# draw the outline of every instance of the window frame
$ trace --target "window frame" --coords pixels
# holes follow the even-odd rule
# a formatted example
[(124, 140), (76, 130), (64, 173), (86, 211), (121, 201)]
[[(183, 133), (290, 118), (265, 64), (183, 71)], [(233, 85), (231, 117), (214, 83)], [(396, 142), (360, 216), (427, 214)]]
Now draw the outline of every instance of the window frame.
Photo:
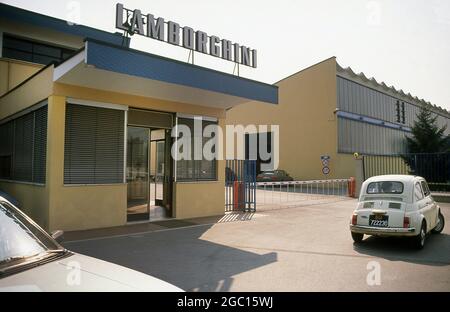
[[(181, 183), (191, 183), (214, 182), (218, 182), (218, 158), (210, 161), (203, 159), (203, 151), (202, 153), (202, 160), (197, 160), (193, 159), (189, 160), (181, 159), (183, 160), (175, 160), (174, 173), (175, 181)], [(210, 140), (212, 138), (207, 138), (203, 136), (203, 132), (206, 126), (213, 124), (219, 126), (218, 119), (204, 116), (197, 116), (183, 115), (179, 114), (176, 119), (176, 127), (184, 123), (179, 123), (180, 119), (192, 120), (194, 123), (196, 119), (200, 119), (202, 123), (202, 151), (206, 140)], [(210, 177), (203, 177), (199, 174), (202, 169), (202, 161), (214, 162), (212, 176)], [(182, 163), (179, 162), (191, 162), (191, 167), (185, 166), (185, 177), (178, 174)], [(194, 133), (190, 127), (191, 131), (191, 156), (194, 156)], [(190, 176), (186, 172), (188, 169), (187, 168), (192, 168), (192, 172)], [(176, 146), (176, 151), (178, 154), (178, 146)], [(218, 139), (217, 132), (215, 138)], [(181, 137), (177, 136), (176, 139), (177, 140)], [(177, 141), (174, 142), (177, 144)], [(205, 122), (207, 123), (205, 126)]]
[[(413, 192), (413, 196), (414, 202), (418, 202), (424, 199), (425, 197), (421, 184), (421, 182), (420, 181), (416, 181), (414, 184)], [(416, 198), (416, 185), (418, 185), (422, 196), (421, 198)]]
[[(385, 180), (387, 181), (375, 181), (371, 182), (367, 185), (366, 190), (365, 189), (366, 194), (372, 195), (376, 194), (380, 194), (387, 195), (385, 194), (392, 195), (400, 195), (404, 193), (405, 189), (404, 183), (400, 181), (389, 181)], [(383, 183), (385, 182), (398, 183), (402, 185), (402, 189), (401, 192), (393, 192), (389, 193), (385, 192), (369, 192), (369, 188), (372, 184), (376, 184)]]
[(431, 192), (426, 181), (425, 180), (421, 180), (420, 182), (422, 189), (422, 191), (424, 195), (424, 197), (427, 197), (431, 195)]
[[(72, 48), (62, 46), (46, 42), (44, 42), (8, 33), (2, 33), (1, 52), (1, 57), (19, 61), (28, 62), (36, 64), (47, 65), (53, 62), (59, 63), (64, 61), (71, 57), (77, 50)], [(30, 45), (30, 49), (22, 49), (19, 47), (11, 45), (12, 46), (5, 45), (8, 40), (20, 42), (25, 43)], [(35, 51), (39, 48), (48, 48), (58, 50), (59, 57), (56, 56)], [(9, 55), (5, 57), (5, 49), (13, 53), (21, 53), (29, 57), (28, 58), (22, 57), (22, 58)], [(47, 62), (37, 61), (37, 57), (43, 58), (47, 58), (50, 60)]]
[[(68, 98), (66, 102), (66, 110), (65, 117), (66, 121), (65, 126), (64, 159), (64, 168), (63, 172), (64, 178), (64, 186), (81, 186), (90, 185), (94, 186), (103, 185), (117, 185), (126, 183), (126, 162), (127, 154), (126, 156), (127, 130), (127, 113), (128, 107), (123, 105), (94, 102)], [(72, 159), (68, 160), (66, 156), (67, 149), (69, 142), (66, 135), (69, 135), (67, 118), (68, 108), (70, 104), (79, 108), (83, 107), (95, 110), (96, 114), (100, 110), (104, 109), (114, 111), (118, 111), (123, 114), (122, 133), (123, 137), (122, 144), (118, 143), (119, 152), (117, 155), (121, 155), (122, 159), (122, 164), (120, 172), (122, 176), (119, 180), (113, 182), (111, 181), (103, 182), (105, 181), (96, 181), (101, 175), (98, 176), (93, 172), (92, 181), (77, 182), (67, 181), (66, 176), (72, 176), (73, 172), (67, 173), (66, 170), (71, 163)], [(97, 125), (99, 120), (99, 116), (96, 116), (95, 121), (95, 134), (92, 135), (92, 139), (95, 141), (93, 145), (96, 147), (96, 141), (98, 133), (98, 129)], [(94, 164), (94, 168), (97, 168), (96, 164), (98, 159), (96, 154), (98, 150), (94, 150), (92, 157)], [(124, 149), (121, 154), (120, 153), (120, 147)], [(71, 150), (72, 147), (68, 146)], [(67, 160), (70, 164), (68, 165)]]
[[(48, 127), (48, 102), (45, 100), (17, 114), (11, 116), (1, 121), (0, 126), (11, 124), (11, 128), (12, 134), (10, 155), (0, 157), (9, 157), (10, 159), (9, 177), (0, 177), (0, 181), (4, 181), (23, 184), (28, 184), (32, 185), (45, 186), (47, 182), (47, 177), (46, 173), (47, 165)], [(29, 171), (30, 179), (17, 179), (15, 172), (17, 158), (16, 157), (16, 121), (31, 115), (32, 122), (31, 139), (30, 172)], [(45, 122), (40, 125), (45, 125), (45, 128), (37, 130), (36, 127), (37, 113), (44, 109), (45, 109)], [(35, 164), (39, 162), (41, 155), (43, 167), (42, 171), (37, 174)], [(42, 137), (37, 138), (37, 134), (45, 135)], [(37, 144), (38, 140), (39, 138), (42, 145)], [(40, 176), (39, 180), (35, 179)]]

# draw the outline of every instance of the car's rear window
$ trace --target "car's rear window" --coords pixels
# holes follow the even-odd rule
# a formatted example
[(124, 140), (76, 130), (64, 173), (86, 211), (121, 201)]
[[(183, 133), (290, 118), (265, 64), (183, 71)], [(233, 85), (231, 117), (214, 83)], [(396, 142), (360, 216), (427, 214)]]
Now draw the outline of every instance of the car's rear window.
[(377, 182), (370, 182), (367, 188), (367, 194), (402, 194), (403, 192), (404, 186), (402, 182), (394, 181), (381, 181)]

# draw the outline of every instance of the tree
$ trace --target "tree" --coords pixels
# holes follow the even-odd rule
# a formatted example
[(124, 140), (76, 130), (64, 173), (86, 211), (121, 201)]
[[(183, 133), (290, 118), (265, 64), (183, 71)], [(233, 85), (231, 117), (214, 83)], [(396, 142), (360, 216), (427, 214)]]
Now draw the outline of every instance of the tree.
[(430, 109), (429, 105), (422, 105), (416, 120), (412, 128), (412, 136), (406, 136), (408, 152), (411, 153), (432, 153), (449, 152), (450, 150), (449, 137), (445, 133), (447, 126), (439, 127), (437, 124), (437, 115), (434, 116)]
[(408, 152), (409, 154), (401, 156), (411, 169), (410, 174), (420, 175), (430, 182), (441, 183), (447, 183), (450, 179), (450, 138), (445, 133), (447, 126), (439, 127), (437, 123), (437, 115), (434, 115), (430, 109), (430, 105), (423, 105), (417, 115), (417, 119), (413, 124), (411, 136), (406, 136)]

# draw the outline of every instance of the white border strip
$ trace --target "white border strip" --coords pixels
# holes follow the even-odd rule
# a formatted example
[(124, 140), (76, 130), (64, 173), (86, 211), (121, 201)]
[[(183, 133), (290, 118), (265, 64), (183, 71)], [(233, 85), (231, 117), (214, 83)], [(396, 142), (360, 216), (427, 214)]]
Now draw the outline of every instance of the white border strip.
[(127, 111), (128, 111), (128, 106), (126, 105), (110, 103), (86, 100), (71, 98), (67, 98), (67, 103), (72, 104), (82, 105), (96, 107), (112, 109)]
[(182, 118), (197, 119), (201, 119), (207, 121), (218, 122), (218, 118), (206, 116), (198, 115), (186, 114), (182, 113), (178, 113), (177, 112), (176, 117)]
[(128, 126), (128, 111), (125, 111), (124, 114), (124, 154), (123, 173), (123, 183), (125, 184), (127, 183), (127, 179), (126, 175), (127, 171), (127, 152)]
[(78, 64), (85, 63), (86, 52), (83, 50), (58, 66), (54, 68), (53, 79), (54, 82), (58, 80), (70, 71), (75, 68)]

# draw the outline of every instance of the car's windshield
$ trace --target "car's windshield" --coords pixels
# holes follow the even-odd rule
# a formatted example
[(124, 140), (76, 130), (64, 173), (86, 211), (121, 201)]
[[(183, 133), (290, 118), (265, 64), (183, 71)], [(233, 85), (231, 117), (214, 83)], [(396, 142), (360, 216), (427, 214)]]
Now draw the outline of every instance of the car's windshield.
[(25, 218), (6, 202), (0, 202), (0, 265), (17, 259), (21, 259), (37, 255), (50, 250), (54, 250), (59, 248), (59, 246)]
[(367, 193), (370, 194), (402, 194), (403, 192), (404, 186), (402, 182), (394, 181), (381, 181), (377, 182), (370, 182), (367, 188)]

